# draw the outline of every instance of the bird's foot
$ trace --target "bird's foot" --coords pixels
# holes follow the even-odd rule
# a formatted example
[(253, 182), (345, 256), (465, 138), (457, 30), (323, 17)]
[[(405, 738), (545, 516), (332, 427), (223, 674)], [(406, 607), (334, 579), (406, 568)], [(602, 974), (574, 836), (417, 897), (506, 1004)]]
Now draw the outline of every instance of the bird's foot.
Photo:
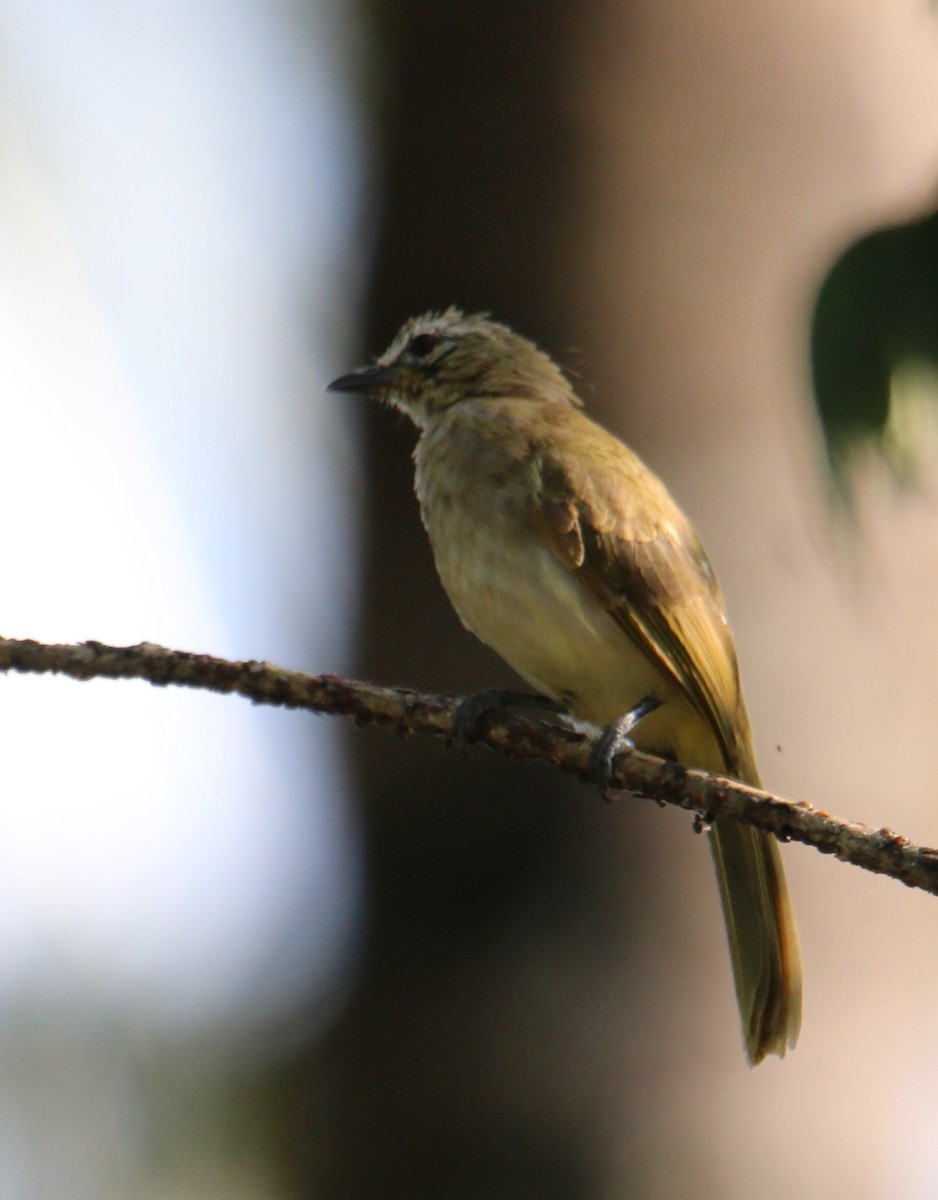
[(615, 757), (624, 748), (635, 749), (628, 735), (641, 720), (660, 706), (662, 701), (650, 694), (642, 699), (629, 711), (603, 728), (591, 752), (588, 770), (589, 779), (598, 786), (603, 797), (607, 799), (614, 775)]
[(566, 713), (563, 706), (545, 696), (492, 688), (463, 699), (456, 708), (452, 741), (465, 751), (476, 738), (478, 724), (483, 715), (492, 711), (503, 711), (510, 708), (533, 708), (558, 714)]

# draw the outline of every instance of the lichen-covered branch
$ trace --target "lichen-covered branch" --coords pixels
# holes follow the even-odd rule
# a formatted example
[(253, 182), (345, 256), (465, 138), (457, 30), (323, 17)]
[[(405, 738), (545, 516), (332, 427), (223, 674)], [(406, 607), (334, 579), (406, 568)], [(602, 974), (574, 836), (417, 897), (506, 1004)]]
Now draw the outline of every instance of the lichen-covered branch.
[[(92, 642), (70, 645), (0, 638), (0, 672), (59, 673), (81, 681), (95, 678), (142, 679), (156, 685), (176, 685), (239, 695), (257, 703), (351, 716), (359, 724), (384, 724), (402, 736), (421, 733), (452, 739), (459, 697), (422, 694), (404, 689), (382, 687), (329, 675), (311, 675), (257, 661), (236, 662), (147, 643), (119, 648)], [(938, 850), (921, 847), (887, 829), (876, 830), (741, 784), (633, 751), (618, 756), (613, 782), (622, 790), (699, 813), (705, 820), (724, 815), (743, 820), (787, 840), (799, 841), (858, 866), (897, 879), (910, 886), (938, 895)], [(481, 717), (474, 740), (512, 758), (542, 761), (585, 778), (593, 742), (588, 734), (497, 711)]]

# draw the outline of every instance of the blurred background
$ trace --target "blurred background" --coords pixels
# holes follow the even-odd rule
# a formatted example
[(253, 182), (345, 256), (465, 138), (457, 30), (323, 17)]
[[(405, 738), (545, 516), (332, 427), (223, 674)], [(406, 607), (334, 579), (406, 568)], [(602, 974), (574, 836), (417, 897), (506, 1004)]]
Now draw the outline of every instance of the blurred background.
[[(766, 786), (794, 798), (938, 845), (932, 734), (938, 705), (938, 458), (931, 455), (938, 318), (938, 22), (927, 0), (595, 2), (192, 0), (126, 6), (112, 0), (0, 0), (0, 339), (3, 387), (4, 634), (54, 640), (144, 641), (459, 693), (513, 681), (504, 666), (460, 629), (436, 581), (411, 490), (411, 429), (354, 398), (323, 394), (327, 380), (382, 350), (405, 316), (451, 303), (491, 311), (549, 349), (575, 375), (591, 412), (630, 442), (667, 481), (702, 533), (728, 596)], [(673, 1197), (931, 1200), (938, 1192), (938, 913), (934, 900), (792, 845), (785, 853), (806, 957), (806, 1019), (797, 1052), (749, 1072), (744, 1062), (710, 856), (687, 815), (623, 798), (610, 806), (556, 773), (297, 714), (140, 684), (11, 677), (2, 682), (3, 787), (0, 791), (0, 1200), (341, 1200)]]

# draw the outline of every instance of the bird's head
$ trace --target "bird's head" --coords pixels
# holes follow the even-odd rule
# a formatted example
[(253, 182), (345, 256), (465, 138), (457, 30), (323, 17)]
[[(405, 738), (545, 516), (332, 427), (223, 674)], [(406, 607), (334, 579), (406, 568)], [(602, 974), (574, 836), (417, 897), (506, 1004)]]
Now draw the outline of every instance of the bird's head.
[(440, 313), (428, 313), (407, 321), (378, 360), (330, 383), (329, 390), (370, 393), (404, 412), (422, 429), (437, 415), (463, 401), (506, 398), (525, 399), (535, 402), (559, 401), (579, 406), (568, 381), (551, 359), (528, 340), (483, 314), (464, 315), (459, 309), (450, 308)]

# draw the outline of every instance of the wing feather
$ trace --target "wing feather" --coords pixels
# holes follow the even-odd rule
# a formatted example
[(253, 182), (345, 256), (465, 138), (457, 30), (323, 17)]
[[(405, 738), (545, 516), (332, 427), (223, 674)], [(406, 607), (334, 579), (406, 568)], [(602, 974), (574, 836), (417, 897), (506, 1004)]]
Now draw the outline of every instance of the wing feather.
[(643, 653), (681, 686), (710, 725), (721, 747), (728, 771), (753, 773), (746, 712), (741, 699), (736, 656), (715, 574), (695, 532), (662, 485), (629, 450), (610, 437), (600, 443), (602, 454), (590, 453), (588, 472), (574, 456), (552, 453), (540, 462), (541, 487), (534, 520), (547, 546), (610, 613)]

